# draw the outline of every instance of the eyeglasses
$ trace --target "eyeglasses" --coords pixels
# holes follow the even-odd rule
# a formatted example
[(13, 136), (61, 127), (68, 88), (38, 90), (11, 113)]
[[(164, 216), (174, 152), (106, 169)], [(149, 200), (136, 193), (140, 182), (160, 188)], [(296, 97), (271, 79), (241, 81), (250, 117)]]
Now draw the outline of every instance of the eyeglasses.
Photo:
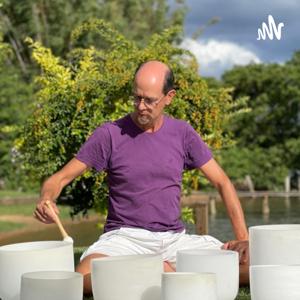
[(162, 98), (166, 96), (167, 95), (162, 95), (159, 99), (155, 99), (147, 97), (145, 97), (141, 96), (134, 94), (131, 96), (131, 100), (135, 106), (137, 106), (139, 105), (141, 101), (143, 101), (145, 106), (148, 107), (154, 107), (158, 105), (158, 104), (162, 99)]

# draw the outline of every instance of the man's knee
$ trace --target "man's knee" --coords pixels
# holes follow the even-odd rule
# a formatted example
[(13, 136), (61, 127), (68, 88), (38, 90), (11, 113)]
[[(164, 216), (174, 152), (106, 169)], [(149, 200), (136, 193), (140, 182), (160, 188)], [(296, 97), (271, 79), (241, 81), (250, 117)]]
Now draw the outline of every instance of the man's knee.
[(170, 262), (166, 261), (164, 261), (164, 266), (163, 264), (164, 270), (164, 272), (173, 272), (177, 271), (175, 269)]
[(108, 256), (107, 255), (95, 253), (96, 254), (91, 254), (87, 256), (81, 261), (79, 263), (76, 267), (76, 271), (83, 274), (90, 273), (91, 271), (91, 260), (93, 259), (100, 258)]

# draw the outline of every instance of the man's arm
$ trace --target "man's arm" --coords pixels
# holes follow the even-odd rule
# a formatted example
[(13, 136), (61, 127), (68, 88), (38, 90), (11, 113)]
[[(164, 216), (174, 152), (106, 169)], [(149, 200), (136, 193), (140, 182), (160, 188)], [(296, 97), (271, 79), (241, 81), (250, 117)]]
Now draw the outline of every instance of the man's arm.
[(45, 204), (47, 201), (51, 201), (53, 207), (56, 213), (59, 213), (58, 209), (56, 206), (55, 201), (61, 193), (62, 189), (74, 179), (78, 176), (82, 174), (88, 169), (87, 165), (75, 158), (71, 159), (63, 168), (54, 174), (50, 177), (43, 183), (40, 195), (36, 208), (34, 212), (34, 216), (39, 220), (44, 223), (53, 223), (54, 221), (51, 215), (50, 211)]
[(234, 232), (237, 240), (248, 240), (248, 233), (242, 208), (235, 189), (233, 185), (228, 177), (223, 170), (215, 160), (211, 159), (205, 164), (199, 168), (210, 182), (216, 187), (226, 207), (227, 212), (233, 227)]

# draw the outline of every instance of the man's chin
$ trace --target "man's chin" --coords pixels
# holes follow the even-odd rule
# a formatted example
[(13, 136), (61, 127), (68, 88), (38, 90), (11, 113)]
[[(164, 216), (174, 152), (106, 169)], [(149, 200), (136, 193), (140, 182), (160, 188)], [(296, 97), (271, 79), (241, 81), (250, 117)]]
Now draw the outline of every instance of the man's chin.
[(150, 124), (151, 121), (148, 116), (137, 116), (137, 120), (140, 125), (146, 125)]

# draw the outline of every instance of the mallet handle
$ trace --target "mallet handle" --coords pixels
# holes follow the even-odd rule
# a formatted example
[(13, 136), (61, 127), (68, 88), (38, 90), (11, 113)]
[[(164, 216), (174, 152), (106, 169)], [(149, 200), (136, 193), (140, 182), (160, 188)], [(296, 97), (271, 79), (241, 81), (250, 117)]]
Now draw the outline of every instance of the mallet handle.
[(60, 220), (60, 219), (54, 210), (51, 204), (51, 201), (47, 200), (49, 201), (46, 201), (46, 204), (47, 206), (50, 210), (53, 215), (55, 223), (56, 223), (60, 231), (63, 238), (69, 237), (68, 236), (68, 235), (63, 226)]

